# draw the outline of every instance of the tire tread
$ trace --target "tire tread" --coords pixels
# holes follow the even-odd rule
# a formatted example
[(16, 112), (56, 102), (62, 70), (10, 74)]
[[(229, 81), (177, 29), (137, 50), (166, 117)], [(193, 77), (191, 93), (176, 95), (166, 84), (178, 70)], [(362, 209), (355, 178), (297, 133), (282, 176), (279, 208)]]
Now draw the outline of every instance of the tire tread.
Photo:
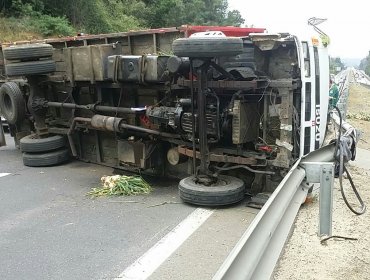
[(197, 186), (193, 181), (193, 177), (188, 177), (181, 180), (179, 184), (179, 193), (180, 197), (184, 202), (197, 205), (206, 206), (220, 206), (234, 204), (240, 201), (244, 198), (245, 194), (245, 189), (244, 182), (238, 178), (227, 176), (219, 176), (223, 179), (228, 180), (229, 184), (225, 186), (208, 187), (204, 186)]
[(181, 38), (174, 41), (172, 46), (173, 52), (176, 56), (183, 57), (193, 57), (197, 58), (208, 57), (233, 56), (243, 53), (243, 42), (241, 38), (231, 37), (223, 37), (221, 38)]
[[(25, 102), (21, 91), (17, 83), (13, 82), (5, 82), (0, 88), (0, 110), (5, 118), (9, 124), (15, 124), (19, 121), (24, 119), (26, 112), (25, 106)], [(9, 108), (5, 108), (5, 103), (4, 101), (5, 95), (8, 95), (12, 102), (13, 107), (10, 113)]]
[(56, 135), (45, 138), (35, 138), (35, 134), (31, 134), (20, 139), (20, 148), (22, 152), (36, 153), (41, 152), (46, 152), (55, 150), (64, 147), (66, 143), (66, 139), (65, 137), (60, 135)]
[(56, 70), (56, 65), (54, 61), (52, 60), (42, 60), (38, 61), (34, 61), (24, 62), (9, 64), (5, 65), (5, 70), (7, 75), (10, 76), (19, 76), (32, 75), (45, 74), (53, 72)]
[(51, 151), (53, 152), (41, 153), (23, 153), (23, 162), (25, 166), (36, 167), (43, 167), (57, 165), (65, 162), (68, 161), (69, 157), (69, 153), (68, 149), (60, 149), (62, 150)]
[(6, 48), (3, 49), (3, 54), (5, 59), (8, 60), (12, 60), (33, 59), (37, 59), (47, 57), (51, 57), (53, 54), (53, 47), (49, 44), (27, 44), (25, 45), (13, 46)]

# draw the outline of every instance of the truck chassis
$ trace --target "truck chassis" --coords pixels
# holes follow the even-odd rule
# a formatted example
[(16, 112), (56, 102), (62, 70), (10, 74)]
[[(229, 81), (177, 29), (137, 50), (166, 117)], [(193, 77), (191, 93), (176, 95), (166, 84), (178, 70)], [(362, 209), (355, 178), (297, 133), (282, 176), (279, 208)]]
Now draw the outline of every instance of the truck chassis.
[[(157, 176), (184, 178), (180, 183), (180, 197), (187, 202), (204, 205), (223, 205), (240, 201), (246, 193), (272, 192), (280, 182), (294, 162), (310, 144), (301, 139), (303, 90), (301, 58), (296, 37), (288, 34), (271, 35), (262, 33), (264, 29), (220, 27), (198, 27), (184, 26), (180, 28), (166, 28), (153, 30), (46, 40), (31, 43), (3, 44), (0, 54), (0, 74), (4, 77), (0, 91), (0, 109), (10, 124), (16, 143), (20, 144), (25, 164), (31, 166), (62, 164), (70, 155), (83, 161), (96, 163), (122, 170)], [(189, 36), (197, 31), (203, 31), (202, 36)], [(224, 34), (208, 34), (216, 31)], [(45, 160), (52, 154), (53, 159)]]

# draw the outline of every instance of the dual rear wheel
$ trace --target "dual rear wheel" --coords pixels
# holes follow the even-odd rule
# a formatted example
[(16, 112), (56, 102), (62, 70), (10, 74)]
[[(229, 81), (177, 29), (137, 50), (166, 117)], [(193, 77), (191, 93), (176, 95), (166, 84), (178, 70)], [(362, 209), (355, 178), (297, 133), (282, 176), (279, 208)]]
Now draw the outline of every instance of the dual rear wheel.
[(36, 44), (32, 44), (14, 45), (4, 48), (3, 49), (3, 55), (6, 62), (5, 67), (5, 71), (8, 76), (17, 76), (40, 75), (47, 74), (56, 71), (56, 66), (55, 62), (52, 58), (53, 52), (53, 47), (49, 44), (44, 44), (38, 43)]
[(61, 135), (57, 135), (51, 136), (44, 138), (39, 138), (36, 134), (32, 134), (25, 137), (20, 140), (20, 148), (23, 153), (23, 161), (24, 165), (32, 167), (41, 167), (57, 165), (65, 162), (69, 160), (69, 150), (65, 147), (66, 143), (66, 138)]

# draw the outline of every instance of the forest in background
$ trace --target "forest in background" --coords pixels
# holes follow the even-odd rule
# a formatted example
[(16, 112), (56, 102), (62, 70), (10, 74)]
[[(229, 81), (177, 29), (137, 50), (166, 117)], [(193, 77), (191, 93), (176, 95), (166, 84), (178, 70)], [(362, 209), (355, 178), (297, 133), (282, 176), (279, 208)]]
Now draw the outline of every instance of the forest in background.
[[(95, 34), (164, 27), (176, 27), (184, 24), (203, 25), (238, 26), (244, 25), (245, 21), (238, 10), (229, 10), (228, 0), (0, 0), (0, 42), (38, 39), (48, 37), (75, 35), (79, 33)], [(345, 67), (340, 58), (331, 58), (330, 63), (331, 73), (335, 73), (337, 66)], [(359, 68), (370, 75), (370, 55), (361, 61)]]
[(149, 28), (180, 26), (184, 24), (207, 25), (240, 26), (245, 22), (238, 10), (229, 10), (228, 0), (0, 0), (0, 41), (9, 41), (45, 37), (74, 35), (78, 33), (98, 34), (100, 33), (119, 32)]
[(370, 52), (369, 50), (369, 54), (366, 58), (362, 59), (360, 64), (359, 67), (360, 70), (364, 70), (365, 73), (370, 76)]

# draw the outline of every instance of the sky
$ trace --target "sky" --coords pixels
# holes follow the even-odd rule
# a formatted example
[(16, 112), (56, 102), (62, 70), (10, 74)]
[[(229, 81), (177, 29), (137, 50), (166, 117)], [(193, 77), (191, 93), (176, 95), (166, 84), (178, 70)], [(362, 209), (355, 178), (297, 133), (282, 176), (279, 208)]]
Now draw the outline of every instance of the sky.
[(326, 18), (327, 21), (317, 26), (330, 36), (329, 54), (334, 57), (349, 58), (364, 58), (369, 54), (370, 48), (370, 13), (368, 1), (364, 0), (337, 1), (321, 0), (300, 1), (298, 0), (268, 0), (258, 1), (236, 0), (228, 0), (230, 10), (236, 9), (239, 10), (246, 22), (244, 23), (248, 26), (267, 28), (269, 33), (286, 32), (300, 36), (309, 34), (311, 35), (316, 34), (312, 27), (307, 24), (307, 20), (312, 17), (322, 18)]

